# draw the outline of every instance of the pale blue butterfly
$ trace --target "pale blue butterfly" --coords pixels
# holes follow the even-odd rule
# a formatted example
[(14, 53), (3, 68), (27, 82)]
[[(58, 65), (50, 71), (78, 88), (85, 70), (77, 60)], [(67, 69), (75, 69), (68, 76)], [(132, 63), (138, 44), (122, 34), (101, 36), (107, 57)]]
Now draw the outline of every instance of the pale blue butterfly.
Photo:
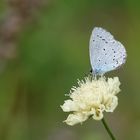
[(125, 63), (126, 59), (127, 56), (126, 51), (124, 47), (119, 41), (115, 40), (113, 36), (108, 32), (104, 29), (99, 27), (95, 27), (92, 32), (90, 39), (89, 47), (90, 53), (90, 60), (92, 68), (92, 71), (94, 75), (101, 75), (105, 74), (105, 73), (116, 69), (123, 65)]

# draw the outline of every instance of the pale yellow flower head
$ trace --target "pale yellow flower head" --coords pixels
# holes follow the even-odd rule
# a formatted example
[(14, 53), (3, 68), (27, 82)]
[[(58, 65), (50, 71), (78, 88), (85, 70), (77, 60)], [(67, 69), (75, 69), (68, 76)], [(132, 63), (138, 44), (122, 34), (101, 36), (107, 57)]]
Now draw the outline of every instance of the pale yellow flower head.
[(91, 117), (96, 120), (101, 120), (103, 117), (103, 112), (113, 112), (116, 107), (117, 107), (118, 103), (118, 99), (116, 95), (116, 94), (120, 92), (120, 87), (119, 89), (120, 83), (119, 79), (118, 77), (110, 78), (106, 79), (105, 77), (101, 77), (98, 79), (91, 79), (91, 77), (86, 77), (84, 80), (80, 81), (78, 81), (78, 87), (73, 87), (70, 92), (70, 99), (66, 100), (62, 106), (61, 107), (64, 112), (72, 112), (67, 118), (64, 122), (65, 122), (69, 125), (74, 125), (78, 123), (81, 123), (88, 119), (90, 117)]

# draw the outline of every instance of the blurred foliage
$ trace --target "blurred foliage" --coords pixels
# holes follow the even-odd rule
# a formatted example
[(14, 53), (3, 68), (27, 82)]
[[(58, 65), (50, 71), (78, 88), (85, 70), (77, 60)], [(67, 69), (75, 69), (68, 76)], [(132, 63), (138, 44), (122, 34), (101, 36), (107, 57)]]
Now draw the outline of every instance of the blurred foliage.
[[(87, 0), (83, 1), (79, 0), (58, 0), (60, 1), (50, 0), (47, 6), (43, 6), (43, 8), (35, 13), (35, 20), (28, 24), (20, 34), (17, 42), (18, 46), (17, 50), (19, 54), (17, 58), (1, 64), (0, 71), (0, 121), (0, 140), (7, 140), (72, 140), (108, 140), (109, 138), (100, 122), (96, 122), (92, 120), (87, 121), (83, 125), (79, 125), (72, 127), (67, 126), (61, 122), (66, 118), (67, 114), (63, 113), (60, 106), (66, 98), (64, 94), (68, 93), (72, 85), (76, 85), (77, 79), (83, 78), (90, 70), (88, 43), (91, 32), (94, 26), (99, 26), (103, 27), (109, 31), (119, 40), (124, 44), (128, 53), (127, 63), (121, 69), (107, 74), (110, 76), (119, 76), (122, 84), (121, 87), (122, 91), (119, 95), (119, 106), (113, 114), (107, 114), (106, 117), (115, 134), (118, 139), (133, 140), (140, 139), (140, 109), (139, 111), (140, 102), (139, 85), (140, 81), (139, 77), (140, 65), (140, 43), (139, 39), (140, 27), (140, 2), (135, 0)], [(0, 5), (0, 15), (3, 17), (6, 10), (6, 2), (3, 0)]]

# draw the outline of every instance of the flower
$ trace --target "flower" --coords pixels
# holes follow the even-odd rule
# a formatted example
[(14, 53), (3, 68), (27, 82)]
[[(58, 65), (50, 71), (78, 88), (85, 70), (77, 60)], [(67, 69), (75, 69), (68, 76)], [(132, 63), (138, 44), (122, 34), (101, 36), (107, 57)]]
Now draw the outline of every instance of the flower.
[(65, 112), (72, 112), (67, 118), (64, 122), (71, 126), (77, 124), (77, 123), (81, 123), (85, 121), (90, 117), (91, 117), (96, 120), (101, 120), (103, 117), (103, 112), (113, 112), (116, 107), (117, 107), (118, 103), (118, 99), (116, 95), (116, 94), (120, 92), (120, 87), (119, 89), (120, 83), (119, 79), (118, 77), (110, 78), (106, 79), (105, 77), (101, 77), (97, 79), (96, 78), (86, 77), (85, 78), (85, 79), (80, 81), (79, 79), (78, 82), (78, 87), (73, 87), (71, 90), (69, 95), (70, 99), (66, 100), (63, 105), (61, 105), (62, 110)]

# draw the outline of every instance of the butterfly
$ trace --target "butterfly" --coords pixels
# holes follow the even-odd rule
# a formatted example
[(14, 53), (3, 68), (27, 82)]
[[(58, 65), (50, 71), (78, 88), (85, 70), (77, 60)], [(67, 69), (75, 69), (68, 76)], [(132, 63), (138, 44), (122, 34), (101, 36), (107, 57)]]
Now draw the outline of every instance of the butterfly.
[(114, 39), (113, 35), (104, 29), (100, 27), (95, 27), (92, 32), (90, 39), (89, 46), (90, 56), (90, 60), (92, 68), (92, 71), (93, 75), (103, 75), (108, 72), (114, 70), (118, 69), (120, 67), (126, 62), (126, 58), (127, 56), (126, 51), (123, 45), (118, 41)]

